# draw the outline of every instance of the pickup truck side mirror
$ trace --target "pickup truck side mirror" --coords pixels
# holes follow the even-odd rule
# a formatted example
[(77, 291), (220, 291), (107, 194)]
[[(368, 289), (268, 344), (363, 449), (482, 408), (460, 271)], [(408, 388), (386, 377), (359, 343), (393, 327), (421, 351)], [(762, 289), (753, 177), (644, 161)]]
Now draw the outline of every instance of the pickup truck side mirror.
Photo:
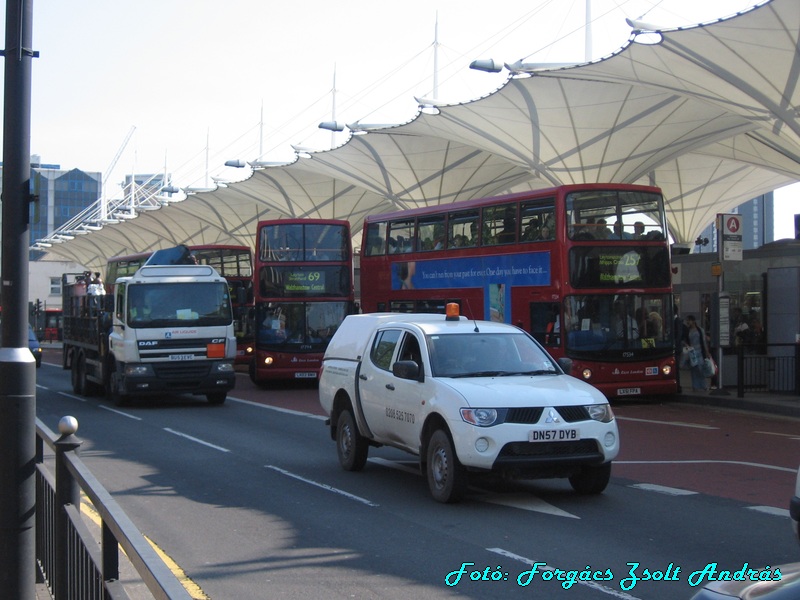
[(399, 378), (423, 382), (424, 378), (422, 370), (417, 362), (410, 360), (402, 360), (394, 363), (392, 369), (393, 375)]
[(570, 358), (562, 357), (557, 360), (558, 364), (566, 374), (570, 375), (572, 374), (573, 362)]

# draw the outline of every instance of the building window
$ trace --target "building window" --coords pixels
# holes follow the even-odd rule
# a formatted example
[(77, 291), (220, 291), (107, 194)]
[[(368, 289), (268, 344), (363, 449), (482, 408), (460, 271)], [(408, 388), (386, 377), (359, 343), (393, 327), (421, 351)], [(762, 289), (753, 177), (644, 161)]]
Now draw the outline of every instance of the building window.
[(61, 296), (61, 277), (50, 277), (50, 290), (49, 295)]

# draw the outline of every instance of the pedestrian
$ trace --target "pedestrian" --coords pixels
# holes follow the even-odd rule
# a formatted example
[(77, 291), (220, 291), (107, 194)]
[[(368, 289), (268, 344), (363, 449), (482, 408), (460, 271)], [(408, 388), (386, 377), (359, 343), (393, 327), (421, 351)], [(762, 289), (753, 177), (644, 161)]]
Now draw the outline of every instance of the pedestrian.
[(708, 391), (707, 379), (703, 371), (703, 364), (705, 359), (710, 356), (706, 343), (705, 332), (697, 324), (695, 317), (689, 314), (686, 318), (686, 326), (687, 330), (686, 335), (683, 341), (685, 346), (689, 348), (692, 386), (693, 391)]
[(683, 354), (683, 350), (684, 346), (683, 341), (687, 334), (686, 326), (680, 317), (677, 304), (674, 304), (673, 308), (674, 314), (673, 334), (674, 338), (674, 348), (675, 364), (677, 384), (677, 392), (679, 395), (682, 391), (680, 372), (681, 361)]

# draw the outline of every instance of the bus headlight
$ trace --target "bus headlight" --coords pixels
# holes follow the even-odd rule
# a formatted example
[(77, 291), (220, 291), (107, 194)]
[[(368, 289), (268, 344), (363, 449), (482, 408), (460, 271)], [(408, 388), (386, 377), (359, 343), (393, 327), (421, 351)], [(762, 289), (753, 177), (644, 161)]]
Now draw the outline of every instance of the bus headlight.
[(584, 368), (581, 372), (582, 377), (586, 380), (588, 380), (592, 377), (592, 373), (591, 369), (587, 368)]
[(672, 370), (672, 366), (668, 364), (664, 365), (663, 365), (661, 370), (663, 375), (668, 376), (671, 374)]
[(610, 422), (614, 417), (613, 412), (609, 404), (594, 404), (585, 406), (586, 409), (590, 417), (594, 420), (605, 423)]
[(268, 366), (272, 364), (274, 359), (270, 356), (268, 356), (264, 359), (263, 364), (267, 366)]
[(470, 408), (462, 408), (460, 411), (462, 419), (469, 424), (481, 427), (488, 427), (494, 425), (498, 419), (498, 412), (496, 409), (486, 408), (478, 408), (474, 409)]

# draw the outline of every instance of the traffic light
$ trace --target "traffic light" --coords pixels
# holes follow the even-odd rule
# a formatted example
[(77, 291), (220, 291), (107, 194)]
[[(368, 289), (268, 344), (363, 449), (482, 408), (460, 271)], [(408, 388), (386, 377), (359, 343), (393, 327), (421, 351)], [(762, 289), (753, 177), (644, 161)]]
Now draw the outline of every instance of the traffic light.
[(42, 309), (42, 303), (40, 299), (36, 299), (34, 306), (34, 311), (37, 315), (41, 313)]

